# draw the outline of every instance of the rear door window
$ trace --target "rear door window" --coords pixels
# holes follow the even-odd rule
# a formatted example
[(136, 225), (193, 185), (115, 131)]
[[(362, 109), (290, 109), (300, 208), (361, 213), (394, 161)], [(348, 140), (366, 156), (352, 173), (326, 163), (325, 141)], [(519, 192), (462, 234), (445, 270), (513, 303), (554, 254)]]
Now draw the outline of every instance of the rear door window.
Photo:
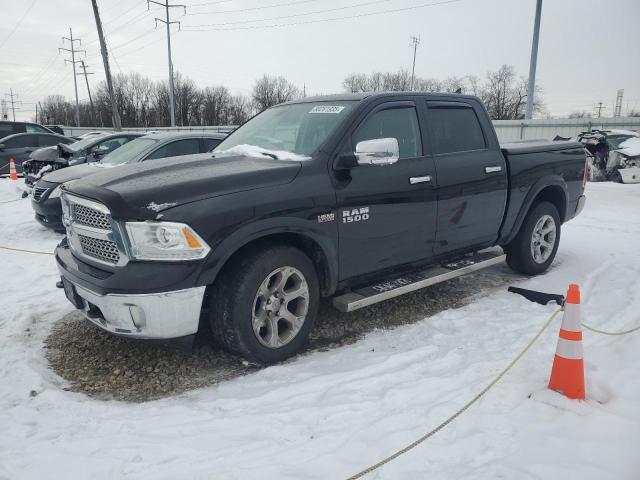
[(147, 157), (147, 160), (163, 158), (176, 156), (180, 156), (200, 153), (200, 144), (199, 139), (185, 139), (181, 140), (177, 140), (163, 146), (156, 150)]
[(13, 124), (9, 124), (5, 123), (5, 124), (0, 123), (0, 138), (1, 138), (18, 133), (24, 132), (24, 130), (20, 130), (17, 125)]
[(32, 146), (34, 146), (35, 140), (32, 136), (24, 135), (20, 135), (22, 136), (15, 137), (6, 141), (5, 144), (5, 148), (22, 148)]
[(26, 124), (26, 132), (29, 133), (49, 133), (47, 129), (39, 125), (33, 124)]
[(414, 158), (422, 155), (422, 145), (419, 125), (415, 107), (411, 106), (404, 107), (395, 107), (377, 111), (365, 119), (353, 136), (352, 140), (354, 148), (358, 142), (371, 139), (390, 138), (396, 138), (399, 146), (399, 158)]
[(56, 145), (60, 143), (60, 139), (57, 137), (50, 135), (38, 135), (38, 145), (41, 147), (51, 146)]
[(428, 111), (429, 115), (428, 120), (431, 131), (433, 148), (435, 154), (442, 154), (485, 149), (487, 144), (478, 119), (473, 109), (469, 106), (458, 106), (458, 104), (452, 104), (452, 106), (430, 106)]

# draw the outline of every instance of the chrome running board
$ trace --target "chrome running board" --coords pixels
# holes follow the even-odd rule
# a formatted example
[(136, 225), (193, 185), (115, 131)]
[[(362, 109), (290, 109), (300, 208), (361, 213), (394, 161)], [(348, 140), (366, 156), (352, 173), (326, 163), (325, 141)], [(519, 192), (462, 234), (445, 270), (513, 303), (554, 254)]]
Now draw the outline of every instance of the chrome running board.
[(350, 312), (368, 306), (445, 281), (471, 273), (503, 262), (506, 256), (500, 248), (489, 249), (466, 256), (454, 261), (408, 274), (361, 288), (352, 291), (333, 298), (333, 306), (343, 312)]

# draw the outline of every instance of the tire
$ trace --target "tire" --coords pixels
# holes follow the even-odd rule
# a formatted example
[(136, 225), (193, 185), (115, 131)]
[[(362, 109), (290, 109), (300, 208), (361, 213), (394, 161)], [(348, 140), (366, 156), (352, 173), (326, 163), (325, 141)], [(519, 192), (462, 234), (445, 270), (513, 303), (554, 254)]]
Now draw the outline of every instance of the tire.
[(545, 272), (553, 261), (559, 245), (561, 229), (561, 224), (557, 208), (552, 204), (546, 201), (535, 204), (528, 213), (516, 237), (505, 248), (507, 255), (507, 262), (510, 267), (517, 272), (529, 275), (536, 275)]
[(272, 246), (259, 249), (245, 256), (226, 268), (213, 287), (210, 314), (211, 329), (215, 340), (227, 350), (257, 364), (266, 365), (279, 362), (300, 351), (307, 339), (316, 319), (319, 300), (319, 284), (316, 270), (311, 260), (299, 249), (289, 246)]

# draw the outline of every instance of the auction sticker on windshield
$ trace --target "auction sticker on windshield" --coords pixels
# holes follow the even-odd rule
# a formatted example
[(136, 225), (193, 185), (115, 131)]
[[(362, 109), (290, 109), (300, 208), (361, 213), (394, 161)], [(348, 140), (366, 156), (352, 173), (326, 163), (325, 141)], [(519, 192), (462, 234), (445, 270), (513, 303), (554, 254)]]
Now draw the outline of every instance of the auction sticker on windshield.
[(342, 106), (314, 106), (310, 111), (309, 113), (318, 113), (335, 114), (339, 114), (346, 107)]

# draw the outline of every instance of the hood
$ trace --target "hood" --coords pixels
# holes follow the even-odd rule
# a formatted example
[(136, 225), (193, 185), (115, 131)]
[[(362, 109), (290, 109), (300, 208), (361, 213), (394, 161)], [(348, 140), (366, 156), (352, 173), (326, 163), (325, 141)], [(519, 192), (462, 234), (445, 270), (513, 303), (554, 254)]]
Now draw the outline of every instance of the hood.
[(74, 180), (83, 178), (89, 175), (95, 174), (103, 170), (98, 165), (100, 164), (82, 164), (60, 169), (47, 174), (46, 179), (47, 182), (60, 184)]
[(106, 169), (93, 175), (88, 179), (74, 181), (65, 185), (63, 190), (103, 202), (108, 206), (115, 218), (142, 219), (155, 219), (158, 212), (183, 204), (222, 195), (289, 183), (294, 179), (301, 167), (300, 161), (285, 161), (239, 156), (212, 157), (210, 153), (176, 157), (124, 165)]
[(59, 156), (57, 146), (51, 146), (47, 147), (43, 147), (33, 151), (30, 155), (30, 159), (45, 162), (52, 162), (56, 160)]

